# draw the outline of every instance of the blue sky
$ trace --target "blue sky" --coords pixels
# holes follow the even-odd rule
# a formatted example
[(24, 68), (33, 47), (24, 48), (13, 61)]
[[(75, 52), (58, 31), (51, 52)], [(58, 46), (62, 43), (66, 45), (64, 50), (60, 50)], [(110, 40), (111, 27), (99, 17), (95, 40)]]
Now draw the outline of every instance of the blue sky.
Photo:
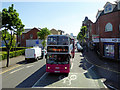
[[(72, 35), (77, 35), (80, 30), (81, 24), (82, 26), (82, 21), (84, 20), (85, 16), (89, 16), (88, 17), (91, 21), (95, 22), (96, 18), (95, 19), (98, 9), (104, 8), (103, 7), (107, 1), (106, 0), (100, 1), (96, 2), (98, 1), (89, 2), (85, 0), (81, 2), (33, 2), (35, 1), (29, 2), (2, 2), (2, 10), (3, 8), (7, 8), (12, 4), (14, 4), (14, 8), (16, 9), (19, 14), (19, 16), (25, 26), (25, 28), (30, 28), (37, 27), (41, 28), (48, 27), (46, 28), (50, 29), (54, 28), (58, 30), (62, 30), (69, 34), (72, 33), (74, 34)], [(114, 0), (110, 0), (112, 1)]]

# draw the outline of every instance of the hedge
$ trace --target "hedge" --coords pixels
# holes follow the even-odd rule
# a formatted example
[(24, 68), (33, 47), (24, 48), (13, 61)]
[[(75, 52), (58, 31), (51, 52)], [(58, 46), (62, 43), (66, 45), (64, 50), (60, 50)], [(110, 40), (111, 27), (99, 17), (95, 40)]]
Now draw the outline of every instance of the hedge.
[[(16, 52), (18, 50), (26, 49), (26, 47), (17, 47), (15, 48), (16, 47), (11, 48), (10, 52), (11, 51), (15, 51), (16, 48)], [(7, 51), (6, 48), (7, 47), (0, 47), (0, 51)]]
[[(11, 52), (10, 53), (9, 57), (11, 58), (14, 57), (22, 55), (25, 55), (25, 49), (21, 49), (23, 50), (19, 50)], [(3, 59), (0, 58), (0, 60), (2, 60), (7, 59), (7, 53), (2, 53), (4, 54), (0, 54), (0, 57), (3, 57), (1, 58)]]

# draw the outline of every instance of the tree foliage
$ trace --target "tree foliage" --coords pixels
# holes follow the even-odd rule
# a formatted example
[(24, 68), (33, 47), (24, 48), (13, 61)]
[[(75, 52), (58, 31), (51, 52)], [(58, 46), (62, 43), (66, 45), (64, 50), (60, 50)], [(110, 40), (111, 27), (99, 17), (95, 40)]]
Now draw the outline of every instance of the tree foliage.
[(80, 40), (81, 42), (85, 41), (86, 36), (87, 28), (86, 26), (82, 26), (79, 33), (78, 32), (77, 39)]
[(13, 3), (8, 9), (4, 8), (2, 11), (2, 39), (5, 43), (5, 44), (7, 51), (7, 66), (6, 64), (7, 68), (9, 64), (9, 53), (10, 49), (14, 46), (15, 42), (15, 35), (21, 35), (24, 30), (24, 25), (22, 23), (21, 19), (19, 18), (19, 14), (17, 12), (14, 8), (14, 7)]
[(40, 31), (40, 32), (37, 33), (37, 34), (39, 38), (40, 39), (44, 41), (42, 42), (43, 48), (46, 46), (46, 41), (45, 41), (48, 35), (50, 35), (52, 33), (48, 30), (50, 29), (44, 28), (43, 27)]

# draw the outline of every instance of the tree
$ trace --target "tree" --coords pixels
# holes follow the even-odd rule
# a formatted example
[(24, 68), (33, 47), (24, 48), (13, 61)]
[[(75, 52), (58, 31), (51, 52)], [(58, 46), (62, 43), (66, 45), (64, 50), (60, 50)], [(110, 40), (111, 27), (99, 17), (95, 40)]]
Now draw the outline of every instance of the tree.
[(46, 45), (46, 41), (45, 41), (48, 35), (50, 35), (52, 33), (48, 30), (50, 29), (44, 28), (43, 27), (40, 31), (40, 32), (37, 33), (37, 34), (39, 38), (40, 39), (44, 41), (42, 43), (43, 47), (44, 49)]
[(82, 43), (82, 45), (85, 41), (86, 36), (87, 28), (86, 26), (82, 26), (79, 33), (78, 32), (77, 39), (81, 41)]
[(20, 20), (19, 15), (13, 7), (14, 7), (13, 3), (8, 9), (4, 8), (2, 11), (2, 39), (5, 43), (5, 44), (7, 51), (7, 62), (6, 67), (10, 66), (9, 65), (9, 54), (11, 49), (14, 45), (15, 41), (15, 35), (21, 35), (24, 30), (24, 25), (22, 23), (21, 18)]

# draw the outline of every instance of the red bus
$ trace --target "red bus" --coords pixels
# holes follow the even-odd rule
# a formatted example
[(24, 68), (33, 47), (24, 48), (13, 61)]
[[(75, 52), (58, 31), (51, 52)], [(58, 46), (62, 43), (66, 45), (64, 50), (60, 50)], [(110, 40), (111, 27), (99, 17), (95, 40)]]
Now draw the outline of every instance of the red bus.
[(74, 58), (75, 52), (74, 48), (75, 49), (74, 45), (75, 47), (74, 43), (74, 39), (66, 35), (49, 35), (47, 39), (47, 53), (45, 57), (46, 59), (46, 72), (57, 73), (69, 73), (70, 71), (71, 62), (70, 59), (73, 58)]

